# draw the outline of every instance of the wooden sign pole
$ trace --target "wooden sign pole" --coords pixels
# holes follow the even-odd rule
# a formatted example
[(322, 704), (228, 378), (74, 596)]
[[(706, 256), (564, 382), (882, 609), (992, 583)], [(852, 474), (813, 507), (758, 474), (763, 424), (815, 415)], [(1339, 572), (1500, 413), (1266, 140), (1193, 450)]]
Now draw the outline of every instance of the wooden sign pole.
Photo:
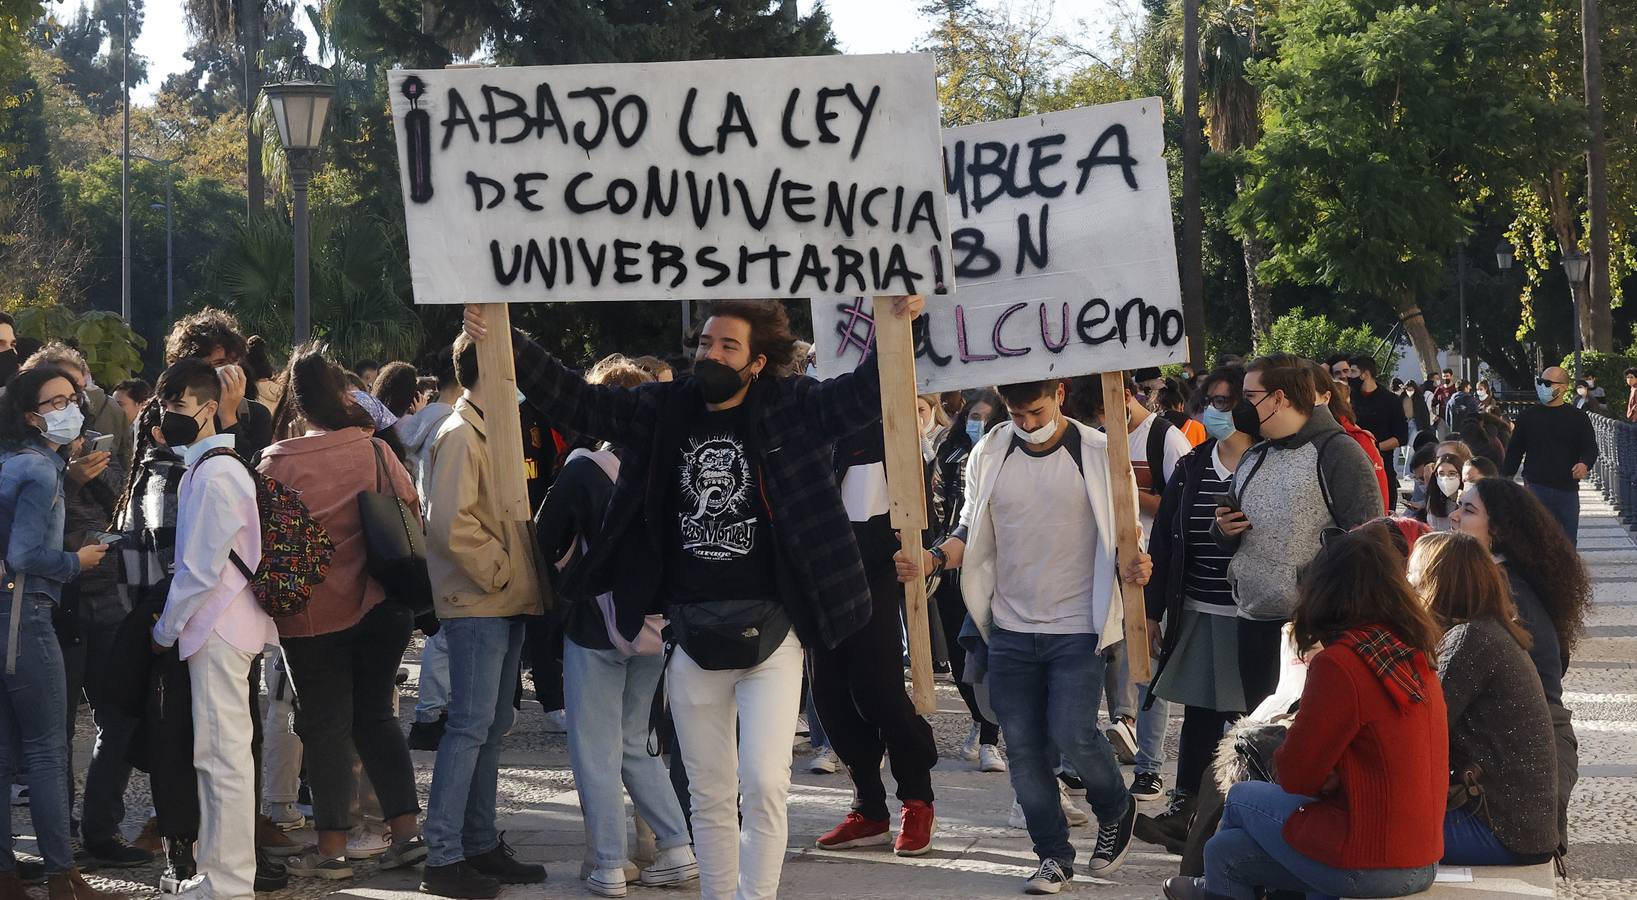
[(488, 493), (495, 517), (501, 523), (527, 522), (531, 519), (527, 490), (511, 331), (508, 308), (505, 303), (477, 304), (488, 330), (486, 338), (476, 341), (479, 376), (474, 398), (484, 417), (486, 440), (493, 477)]
[[(1137, 499), (1135, 494), (1126, 419), (1122, 412), (1126, 409), (1125, 374), (1122, 370), (1101, 374), (1110, 483), (1114, 517), (1119, 526), (1117, 537), (1117, 564), (1122, 567), (1141, 552)], [(1132, 681), (1144, 684), (1150, 680), (1150, 659), (1143, 586), (1124, 580), (1122, 570), (1122, 597), (1128, 666)]]
[[(880, 380), (882, 420), (891, 525), (899, 532), (902, 550), (916, 560), (923, 554), (922, 535), (927, 523), (924, 474), (917, 409), (912, 320), (892, 313), (893, 297), (875, 297), (874, 302), (875, 341)], [(917, 713), (924, 716), (936, 713), (929, 631), (926, 584), (922, 578), (905, 583), (905, 615), (910, 660), (912, 700)]]

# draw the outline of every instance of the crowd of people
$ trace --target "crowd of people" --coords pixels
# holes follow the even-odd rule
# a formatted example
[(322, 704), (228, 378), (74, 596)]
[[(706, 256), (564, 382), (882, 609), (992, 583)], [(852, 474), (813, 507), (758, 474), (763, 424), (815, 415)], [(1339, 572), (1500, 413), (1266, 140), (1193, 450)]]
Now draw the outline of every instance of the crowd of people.
[[(476, 345), (492, 336), (479, 310), (425, 364), (338, 360), (321, 344), (296, 347), (282, 366), (226, 312), (208, 308), (175, 322), (158, 379), (100, 387), (70, 342), (24, 347), (0, 314), (0, 544), (4, 549), (0, 773), (26, 793), (42, 863), (0, 852), (0, 900), (43, 880), (53, 900), (116, 900), (83, 878), (81, 868), (164, 865), (163, 892), (236, 900), (304, 878), (348, 880), (360, 860), (420, 869), (424, 893), (477, 900), (547, 877), (543, 866), (520, 861), (496, 827), (500, 750), (530, 677), (548, 729), (565, 733), (585, 828), (584, 886), (596, 896), (696, 881), (705, 898), (774, 898), (788, 846), (793, 733), (810, 733), (815, 772), (842, 766), (855, 791), (850, 812), (815, 843), (825, 851), (887, 844), (901, 857), (928, 853), (937, 834), (934, 730), (908, 699), (901, 582), (927, 579), (935, 666), (954, 680), (971, 723), (960, 761), (1009, 777), (1012, 825), (1026, 830), (1039, 861), (1023, 889), (1053, 895), (1077, 874), (1111, 875), (1140, 839), (1182, 855), (1166, 898), (1257, 897), (1262, 890), (1393, 897), (1428, 888), (1437, 865), (1535, 864), (1566, 852), (1577, 743), (1561, 685), (1591, 597), (1575, 548), (1579, 489), (1598, 453), (1589, 418), (1560, 367), (1539, 373), (1536, 404), (1508, 419), (1486, 382), (1383, 383), (1372, 356), (1226, 358), (1208, 372), (1132, 372), (1119, 409), (1107, 408), (1097, 375), (918, 397), (929, 524), (920, 553), (905, 553), (890, 523), (878, 373), (873, 354), (854, 372), (819, 381), (779, 302), (714, 303), (689, 361), (613, 355), (576, 370), (518, 331), (512, 342), (532, 522), (507, 522), (494, 499), (486, 419)], [(133, 766), (150, 778), (154, 810), (131, 843), (118, 830)], [(75, 815), (72, 746), (83, 694), (97, 735)], [(1144, 584), (1149, 647), (1126, 645), (1121, 583)], [(423, 633), (416, 709), (407, 735), (399, 723), (399, 688), (416, 631)], [(1122, 417), (1133, 473), (1110, 470), (1107, 429)], [(1182, 706), (1174, 784), (1164, 782), (1171, 703)], [(1139, 521), (1119, 521), (1113, 479), (1131, 477)], [(417, 791), (411, 749), (436, 751), (429, 792)], [(1122, 556), (1117, 535), (1135, 524), (1143, 550)], [(1150, 656), (1152, 680), (1131, 678), (1130, 653)], [(900, 298), (892, 314), (918, 316), (920, 298)], [(311, 820), (315, 842), (291, 840)], [(1072, 828), (1096, 822), (1078, 848)]]

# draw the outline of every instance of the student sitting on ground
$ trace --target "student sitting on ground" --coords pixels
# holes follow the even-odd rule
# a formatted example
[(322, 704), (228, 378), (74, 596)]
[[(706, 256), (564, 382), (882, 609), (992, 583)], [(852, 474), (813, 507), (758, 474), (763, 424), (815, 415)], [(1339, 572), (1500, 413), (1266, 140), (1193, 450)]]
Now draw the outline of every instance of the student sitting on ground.
[(1528, 654), (1531, 636), (1519, 623), (1504, 574), (1480, 541), (1468, 534), (1432, 534), (1418, 542), (1411, 561), (1410, 579), (1445, 632), (1438, 651), (1438, 669), (1448, 713), (1451, 771), (1450, 798), (1444, 824), (1444, 863), (1455, 865), (1523, 865), (1546, 861), (1557, 848), (1555, 757), (1552, 720), (1541, 683)]

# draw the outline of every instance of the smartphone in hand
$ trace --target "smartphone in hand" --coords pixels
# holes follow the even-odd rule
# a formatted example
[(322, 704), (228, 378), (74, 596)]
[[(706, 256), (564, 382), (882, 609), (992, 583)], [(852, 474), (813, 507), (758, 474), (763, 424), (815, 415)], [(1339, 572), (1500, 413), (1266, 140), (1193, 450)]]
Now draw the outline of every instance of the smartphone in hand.
[(1236, 512), (1242, 511), (1238, 500), (1230, 491), (1213, 495), (1212, 499), (1217, 507), (1225, 507)]

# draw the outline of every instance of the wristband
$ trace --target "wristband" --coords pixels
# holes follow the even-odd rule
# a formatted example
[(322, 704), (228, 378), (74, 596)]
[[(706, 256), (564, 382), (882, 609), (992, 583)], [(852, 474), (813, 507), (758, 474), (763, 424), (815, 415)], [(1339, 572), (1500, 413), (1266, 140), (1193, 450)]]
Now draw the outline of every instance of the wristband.
[(932, 574), (936, 574), (944, 570), (947, 566), (947, 554), (941, 548), (941, 546), (933, 546), (927, 550), (934, 558), (936, 562), (936, 566)]

